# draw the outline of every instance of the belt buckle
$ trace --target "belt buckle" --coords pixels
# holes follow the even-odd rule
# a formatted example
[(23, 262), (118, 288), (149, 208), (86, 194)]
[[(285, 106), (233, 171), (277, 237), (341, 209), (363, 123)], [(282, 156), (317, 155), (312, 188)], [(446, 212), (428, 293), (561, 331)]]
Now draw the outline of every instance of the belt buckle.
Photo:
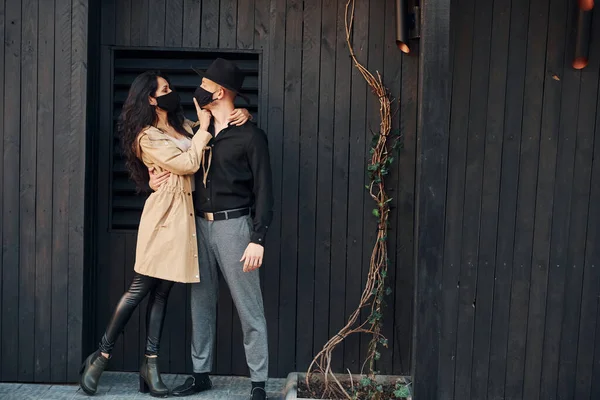
[(206, 220), (209, 221), (214, 221), (214, 214), (210, 212), (205, 212), (204, 215)]

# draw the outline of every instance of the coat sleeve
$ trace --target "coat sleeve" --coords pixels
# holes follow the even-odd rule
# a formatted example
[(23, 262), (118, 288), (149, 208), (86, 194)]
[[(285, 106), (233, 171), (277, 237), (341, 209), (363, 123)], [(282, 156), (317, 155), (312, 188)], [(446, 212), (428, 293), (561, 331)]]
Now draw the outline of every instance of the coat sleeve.
[(188, 175), (197, 172), (201, 165), (204, 159), (204, 151), (208, 143), (212, 137), (210, 133), (206, 131), (199, 130), (193, 137), (190, 149), (184, 152), (177, 148), (169, 139), (157, 138), (144, 132), (139, 136), (139, 141), (141, 152), (143, 153), (156, 164), (176, 175)]

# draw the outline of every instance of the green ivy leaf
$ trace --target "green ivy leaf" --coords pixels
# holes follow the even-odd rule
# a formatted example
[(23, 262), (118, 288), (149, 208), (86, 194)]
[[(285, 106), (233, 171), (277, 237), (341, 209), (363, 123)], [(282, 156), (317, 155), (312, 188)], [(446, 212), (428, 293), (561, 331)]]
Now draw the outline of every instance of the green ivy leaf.
[(380, 213), (378, 209), (374, 209), (373, 208), (372, 213), (375, 217), (380, 217)]

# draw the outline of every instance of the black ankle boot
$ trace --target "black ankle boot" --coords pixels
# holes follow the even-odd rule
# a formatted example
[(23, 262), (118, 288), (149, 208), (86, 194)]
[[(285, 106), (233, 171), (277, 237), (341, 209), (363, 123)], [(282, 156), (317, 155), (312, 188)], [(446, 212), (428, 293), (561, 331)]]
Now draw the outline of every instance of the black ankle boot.
[(150, 392), (151, 396), (156, 397), (167, 397), (170, 392), (162, 380), (158, 368), (158, 357), (149, 357), (145, 356), (140, 371), (140, 387), (139, 392), (146, 393)]
[(80, 371), (80, 386), (85, 393), (89, 395), (94, 395), (97, 390), (99, 380), (107, 365), (108, 361), (106, 357), (102, 356), (100, 352), (96, 351), (88, 356), (82, 365)]

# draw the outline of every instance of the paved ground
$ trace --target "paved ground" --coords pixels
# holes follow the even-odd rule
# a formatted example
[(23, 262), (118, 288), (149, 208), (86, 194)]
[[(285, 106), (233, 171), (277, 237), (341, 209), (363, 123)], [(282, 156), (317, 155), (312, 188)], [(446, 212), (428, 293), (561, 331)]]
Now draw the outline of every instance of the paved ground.
[[(53, 385), (0, 383), (0, 400), (42, 400), (92, 399), (79, 389), (78, 385)], [(103, 376), (97, 393), (93, 398), (117, 400), (130, 400), (151, 399), (150, 394), (142, 394), (138, 392), (138, 373), (106, 372)], [(221, 376), (211, 377), (214, 386), (212, 390), (194, 396), (186, 397), (190, 399), (219, 400), (241, 400), (248, 399), (250, 390), (250, 382), (248, 378)], [(269, 379), (267, 386), (267, 390), (270, 400), (283, 400), (283, 391), (285, 384), (285, 379)], [(186, 375), (163, 375), (163, 379), (168, 388), (173, 388), (185, 381)]]

